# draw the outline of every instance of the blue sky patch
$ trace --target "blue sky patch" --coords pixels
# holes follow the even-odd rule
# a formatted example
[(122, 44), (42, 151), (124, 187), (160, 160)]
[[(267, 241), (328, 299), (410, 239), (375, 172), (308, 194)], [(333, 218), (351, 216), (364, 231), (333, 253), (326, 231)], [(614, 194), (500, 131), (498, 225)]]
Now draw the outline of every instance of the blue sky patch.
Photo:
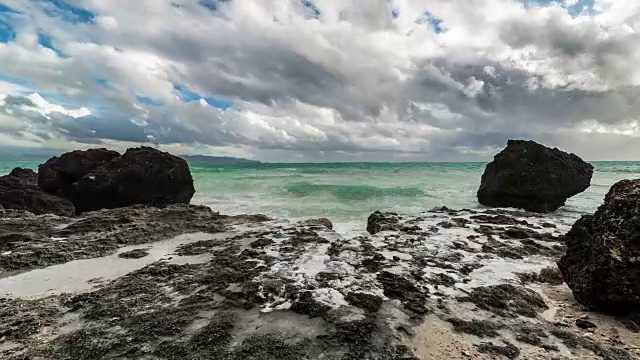
[(199, 3), (202, 6), (212, 11), (217, 11), (223, 3), (226, 3), (232, 0), (200, 0)]
[(0, 43), (7, 43), (15, 40), (16, 36), (16, 32), (14, 26), (11, 22), (11, 19), (14, 15), (19, 13), (4, 4), (0, 3)]
[(162, 102), (145, 95), (136, 94), (136, 98), (138, 102), (142, 104), (149, 105), (157, 106), (162, 105)]
[(40, 45), (44, 47), (52, 50), (58, 54), (59, 55), (61, 55), (61, 51), (57, 48), (54, 46), (52, 38), (47, 34), (39, 30), (38, 35), (38, 41)]
[(319, 9), (312, 1), (306, 0), (301, 0), (301, 2), (306, 9), (309, 16), (313, 18), (318, 19), (321, 14), (320, 10)]
[(432, 14), (430, 12), (426, 12), (423, 17), (416, 20), (416, 23), (423, 24), (428, 24), (433, 30), (436, 34), (440, 34), (446, 32), (447, 30), (443, 25), (443, 20), (436, 17)]
[(22, 79), (7, 75), (4, 74), (0, 72), (0, 81), (1, 81), (17, 85), (28, 89), (32, 89), (33, 85), (27, 81)]
[(29, 0), (40, 4), (43, 8), (46, 14), (52, 17), (56, 17), (68, 22), (75, 23), (92, 23), (96, 16), (96, 14), (87, 9), (75, 6), (68, 3), (63, 0)]
[(561, 6), (567, 10), (571, 16), (575, 17), (584, 13), (591, 15), (595, 12), (595, 0), (578, 0), (575, 4), (571, 5), (567, 5), (566, 1), (562, 0), (521, 0), (525, 7), (543, 7), (552, 5), (557, 4)]
[(199, 101), (200, 99), (204, 99), (209, 105), (215, 107), (219, 109), (225, 110), (232, 107), (232, 103), (227, 100), (212, 96), (204, 96), (194, 92), (182, 85), (174, 84), (174, 88), (178, 95), (181, 100), (185, 102)]
[(16, 33), (14, 29), (10, 24), (0, 17), (0, 43), (7, 43), (13, 41), (16, 37)]
[(590, 15), (594, 14), (595, 10), (595, 0), (579, 0), (576, 4), (566, 7), (569, 13), (573, 16), (577, 16), (583, 13), (586, 13)]

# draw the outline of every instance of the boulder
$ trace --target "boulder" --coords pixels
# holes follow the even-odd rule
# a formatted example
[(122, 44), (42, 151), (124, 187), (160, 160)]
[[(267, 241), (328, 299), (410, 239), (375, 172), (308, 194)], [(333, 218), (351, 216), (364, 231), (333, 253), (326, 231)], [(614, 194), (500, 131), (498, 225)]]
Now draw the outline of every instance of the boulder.
[(73, 184), (66, 192), (69, 199), (75, 204), (77, 212), (81, 212), (130, 206), (136, 204), (143, 204), (155, 206), (163, 206), (176, 203), (189, 203), (195, 191), (191, 174), (186, 161), (171, 154), (148, 147), (128, 149), (123, 155), (103, 164), (88, 172)]
[(37, 173), (30, 169), (16, 167), (5, 177), (8, 179), (13, 179), (13, 181), (17, 181), (25, 185), (37, 186), (38, 177)]
[(385, 231), (398, 231), (402, 227), (400, 223), (401, 217), (397, 213), (389, 212), (384, 212), (376, 211), (369, 216), (367, 222), (367, 227), (366, 229), (369, 234), (374, 235), (380, 232)]
[(565, 281), (573, 292), (575, 299), (582, 304), (594, 310), (612, 314), (626, 314), (640, 310), (640, 180), (623, 180), (614, 185), (605, 197), (604, 204), (600, 206), (594, 214), (584, 216), (576, 222), (566, 236), (567, 252), (557, 263)]
[(58, 157), (54, 157), (38, 167), (38, 186), (46, 192), (57, 194), (67, 197), (71, 186), (89, 172), (121, 155), (118, 152), (101, 148), (97, 149), (79, 150), (66, 153)]
[(9, 175), (0, 177), (0, 207), (5, 209), (20, 210), (27, 211), (37, 215), (49, 213), (62, 216), (73, 216), (75, 209), (72, 203), (67, 200), (47, 193), (41, 190), (36, 186), (37, 180), (37, 174), (31, 170), (19, 168), (14, 168)]
[(494, 161), (488, 164), (482, 177), (480, 187), (477, 193), (478, 200), (481, 204), (492, 207), (509, 207), (520, 208), (528, 211), (542, 213), (554, 211), (565, 204), (567, 199), (586, 190), (590, 186), (590, 182), (593, 172), (593, 166), (585, 162), (574, 154), (570, 154), (554, 148), (548, 148), (533, 141), (517, 140), (509, 140), (506, 148), (494, 157)]
[(321, 226), (326, 228), (330, 230), (333, 230), (333, 224), (330, 219), (324, 218), (319, 218), (315, 219), (309, 219), (302, 222), (303, 225), (312, 226)]

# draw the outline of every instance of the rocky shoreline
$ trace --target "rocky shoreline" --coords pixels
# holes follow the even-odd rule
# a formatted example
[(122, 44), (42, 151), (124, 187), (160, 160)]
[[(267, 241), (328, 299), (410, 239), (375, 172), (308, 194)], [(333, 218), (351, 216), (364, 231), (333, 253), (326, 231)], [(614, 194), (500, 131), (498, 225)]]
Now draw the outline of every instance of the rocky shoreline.
[(436, 208), (417, 215), (376, 212), (369, 216), (366, 228), (368, 235), (349, 238), (335, 232), (329, 219), (313, 219), (297, 222), (257, 215), (226, 216), (206, 207), (189, 204), (194, 191), (192, 176), (184, 160), (151, 148), (130, 149), (123, 154), (104, 149), (71, 152), (42, 163), (38, 173), (18, 168), (0, 179), (0, 358), (14, 360), (43, 359), (218, 359), (222, 360), (367, 359), (391, 360), (444, 359), (589, 359), (626, 360), (640, 358), (640, 252), (640, 180), (620, 182), (613, 187), (596, 213), (571, 224), (544, 216), (589, 186), (593, 168), (576, 156), (526, 141), (512, 141), (487, 167), (478, 194), (479, 202), (492, 206), (510, 206), (528, 210)]
[[(563, 238), (570, 224), (551, 224), (544, 216), (520, 211), (435, 209), (415, 217), (376, 212), (370, 219), (370, 227), (380, 227), (374, 235), (347, 239), (331, 230), (326, 221), (291, 222), (258, 216), (228, 217), (194, 205), (173, 205), (162, 209), (140, 206), (91, 212), (71, 218), (3, 210), (0, 216), (0, 239), (0, 357), (8, 359), (84, 359), (107, 358), (140, 359), (486, 359), (498, 358), (523, 359), (636, 359), (640, 354), (638, 327), (632, 320), (591, 313), (576, 303), (554, 264), (566, 249)], [(61, 279), (75, 291), (48, 288)], [(78, 275), (106, 265), (91, 280)]]

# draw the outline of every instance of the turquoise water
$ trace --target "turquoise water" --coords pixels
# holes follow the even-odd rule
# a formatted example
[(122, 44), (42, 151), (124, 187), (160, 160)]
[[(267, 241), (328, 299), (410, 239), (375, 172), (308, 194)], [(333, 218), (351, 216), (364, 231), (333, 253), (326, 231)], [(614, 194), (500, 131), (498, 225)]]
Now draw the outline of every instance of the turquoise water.
[[(340, 164), (261, 164), (239, 165), (191, 165), (197, 192), (192, 202), (209, 206), (225, 214), (262, 213), (270, 216), (294, 219), (313, 217), (328, 217), (343, 231), (362, 229), (368, 215), (375, 210), (386, 210), (412, 214), (443, 205), (453, 208), (479, 208), (475, 195), (485, 163), (344, 163)], [(591, 212), (599, 205), (610, 186), (621, 179), (640, 178), (640, 162), (594, 162), (595, 170), (591, 187), (585, 192), (570, 199), (566, 206), (552, 216), (566, 218), (575, 218), (584, 213)], [(5, 173), (15, 166), (36, 168), (38, 163), (0, 163), (0, 174)]]

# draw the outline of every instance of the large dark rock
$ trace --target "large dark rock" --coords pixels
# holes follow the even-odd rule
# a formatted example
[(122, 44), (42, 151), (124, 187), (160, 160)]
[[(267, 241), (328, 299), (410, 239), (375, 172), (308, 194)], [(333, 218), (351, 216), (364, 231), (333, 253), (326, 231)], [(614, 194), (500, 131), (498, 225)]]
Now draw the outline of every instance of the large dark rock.
[(594, 310), (615, 314), (624, 314), (640, 310), (640, 180), (624, 180), (614, 185), (606, 196), (604, 202), (593, 215), (584, 216), (576, 222), (566, 236), (567, 252), (558, 263), (564, 279), (573, 292), (576, 300)]
[(59, 157), (54, 157), (38, 167), (38, 186), (43, 190), (50, 193), (54, 193), (67, 196), (72, 185), (79, 180), (89, 172), (119, 156), (118, 152), (101, 148), (101, 149), (78, 150), (63, 154)]
[(564, 205), (567, 199), (586, 190), (590, 186), (590, 182), (593, 172), (593, 166), (585, 162), (574, 154), (570, 154), (554, 148), (548, 148), (533, 141), (517, 140), (509, 140), (506, 148), (494, 157), (494, 161), (486, 166), (477, 195), (479, 202), (484, 205), (494, 207), (511, 207), (520, 208), (534, 212), (544, 213), (553, 211)]
[(21, 168), (18, 167), (13, 169), (6, 177), (2, 177), (10, 181), (16, 181), (24, 185), (37, 186), (38, 176), (33, 170), (29, 169)]
[(195, 191), (191, 174), (186, 161), (171, 154), (147, 147), (142, 147), (127, 150), (123, 155), (101, 165), (90, 171), (72, 185), (67, 192), (69, 199), (75, 204), (77, 212), (84, 212), (107, 208), (115, 208), (128, 206), (136, 204), (144, 204), (156, 206), (163, 206), (176, 203), (189, 203)]
[(72, 203), (67, 200), (44, 192), (36, 186), (37, 180), (37, 174), (31, 170), (19, 168), (14, 168), (9, 175), (0, 177), (0, 207), (7, 209), (28, 211), (36, 215), (49, 213), (64, 216), (71, 216), (75, 213), (75, 209)]
[(397, 230), (400, 226), (400, 217), (396, 213), (384, 212), (376, 211), (369, 216), (367, 220), (367, 226), (366, 230), (372, 235), (376, 234), (383, 231), (390, 231)]

